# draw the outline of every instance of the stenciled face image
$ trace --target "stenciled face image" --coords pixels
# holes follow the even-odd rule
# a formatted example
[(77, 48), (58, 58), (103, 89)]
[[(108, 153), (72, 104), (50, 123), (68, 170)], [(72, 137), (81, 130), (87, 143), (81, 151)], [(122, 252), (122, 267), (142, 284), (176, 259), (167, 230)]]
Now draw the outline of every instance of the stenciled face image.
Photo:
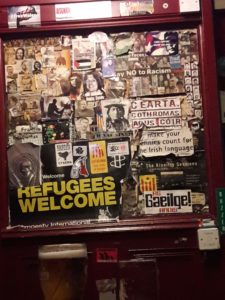
[(87, 108), (87, 104), (85, 100), (81, 100), (79, 103), (79, 109), (82, 111), (86, 109)]
[(98, 89), (98, 85), (97, 81), (91, 73), (90, 75), (88, 75), (86, 83), (87, 89), (91, 92), (97, 91)]
[(86, 132), (88, 130), (89, 122), (87, 119), (80, 119), (79, 126), (80, 132)]
[(12, 76), (14, 73), (13, 67), (12, 66), (8, 66), (7, 68), (7, 72), (8, 76)]
[(28, 70), (28, 65), (27, 61), (23, 61), (23, 63), (21, 65), (22, 71), (27, 72)]
[(32, 171), (32, 165), (30, 161), (28, 160), (24, 161), (23, 161), (20, 166), (20, 171), (23, 176), (29, 176)]
[(22, 60), (24, 57), (24, 50), (22, 48), (18, 48), (16, 52), (16, 59), (18, 60)]
[(41, 69), (41, 65), (37, 60), (34, 64), (34, 69), (37, 70)]
[(111, 119), (114, 120), (119, 119), (119, 118), (123, 117), (123, 109), (119, 107), (115, 106), (111, 106), (113, 107), (110, 107), (108, 114)]
[(169, 32), (165, 34), (165, 46), (167, 51), (170, 55), (174, 55), (178, 54), (178, 36), (176, 32)]
[(109, 117), (113, 120), (118, 119), (118, 108), (113, 106), (112, 106), (109, 111)]
[(116, 88), (117, 93), (118, 97), (122, 97), (124, 95), (125, 89), (125, 83), (121, 81), (118, 81), (115, 88)]

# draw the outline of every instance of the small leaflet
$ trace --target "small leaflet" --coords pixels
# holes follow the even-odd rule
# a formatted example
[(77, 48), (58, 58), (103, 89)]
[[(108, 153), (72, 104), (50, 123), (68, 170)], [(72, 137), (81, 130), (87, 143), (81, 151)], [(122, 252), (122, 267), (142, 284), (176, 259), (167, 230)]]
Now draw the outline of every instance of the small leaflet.
[(41, 22), (40, 11), (40, 6), (38, 5), (34, 5), (28, 6), (30, 5), (26, 6), (22, 6), (10, 7), (8, 9), (8, 27), (11, 28), (25, 27), (34, 26), (40, 26)]
[(171, 213), (188, 213), (192, 212), (192, 201), (191, 190), (163, 190), (159, 191), (152, 191), (144, 192), (144, 197), (146, 205), (145, 209), (144, 210), (146, 214), (150, 214)]
[(56, 161), (57, 167), (71, 166), (73, 163), (72, 148), (72, 144), (70, 143), (63, 143), (61, 144), (57, 144), (55, 145), (56, 157)]
[(184, 127), (180, 130), (172, 130), (164, 132), (160, 131), (144, 131), (140, 143), (140, 149), (139, 154), (140, 156), (149, 157), (168, 155), (172, 153), (176, 156), (189, 156), (193, 155), (194, 151), (193, 137), (191, 131), (188, 127)]
[(120, 15), (123, 16), (142, 15), (149, 14), (153, 14), (154, 12), (154, 1), (152, 0), (148, 0), (146, 1), (124, 1), (120, 2)]

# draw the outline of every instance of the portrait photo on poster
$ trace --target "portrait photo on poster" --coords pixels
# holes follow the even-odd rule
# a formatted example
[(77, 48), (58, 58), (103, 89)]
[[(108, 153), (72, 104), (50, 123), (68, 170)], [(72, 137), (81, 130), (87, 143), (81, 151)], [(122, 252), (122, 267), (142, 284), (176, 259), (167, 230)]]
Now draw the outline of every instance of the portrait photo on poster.
[(115, 99), (113, 100), (106, 100), (101, 102), (102, 107), (103, 121), (104, 127), (102, 128), (106, 131), (113, 132), (122, 131), (126, 131), (130, 129), (129, 118), (129, 110), (130, 104), (129, 100), (125, 100), (121, 101), (120, 99)]
[(9, 148), (7, 152), (8, 160), (9, 184), (9, 189), (14, 189), (19, 187), (23, 187), (34, 186), (41, 184), (41, 171), (40, 150), (40, 146), (35, 146), (31, 144), (15, 144)]
[[(22, 38), (8, 38), (3, 42), (6, 98), (7, 136), (9, 161), (10, 188), (14, 189), (10, 196), (12, 224), (50, 222), (50, 217), (56, 220), (70, 219), (75, 223), (84, 218), (86, 223), (95, 218), (96, 222), (105, 222), (119, 216), (118, 205), (126, 216), (140, 216), (144, 214), (179, 213), (207, 211), (207, 181), (204, 177), (205, 166), (199, 153), (205, 153), (202, 88), (200, 65), (200, 56), (198, 44), (199, 33), (197, 28), (175, 29), (165, 30), (143, 26), (140, 31), (119, 31), (113, 32), (111, 27), (106, 31), (83, 32), (71, 31), (66, 34), (54, 36), (41, 36)], [(20, 211), (29, 203), (34, 203), (31, 197), (25, 197), (14, 206), (18, 188), (42, 185), (41, 181), (60, 183), (64, 181), (66, 186), (71, 179), (90, 183), (107, 181), (105, 185), (111, 186), (110, 194), (116, 192), (115, 211), (106, 203), (100, 207), (89, 207), (85, 204), (77, 215), (77, 207), (66, 210), (54, 211), (47, 213), (36, 211), (34, 215), (29, 210), (25, 215)], [(146, 200), (152, 199), (155, 189), (159, 190), (162, 198), (171, 190), (172, 197), (181, 197), (192, 201), (192, 205), (179, 209), (167, 205), (157, 210), (146, 206)], [(104, 201), (105, 194), (90, 195), (84, 192), (80, 193), (87, 203), (96, 197)], [(139, 3), (137, 4), (149, 13), (154, 1)], [(137, 165), (135, 178), (125, 172), (131, 170), (133, 165)], [(134, 14), (139, 13), (134, 4), (128, 1), (128, 7), (132, 7)], [(39, 161), (38, 145), (41, 149), (41, 168)], [(59, 204), (62, 197), (55, 195), (55, 201)], [(127, 162), (128, 153), (132, 153), (132, 161)], [(129, 139), (129, 143), (119, 140), (123, 137)], [(117, 177), (124, 180), (122, 186)], [(40, 198), (35, 205), (41, 205)], [(145, 184), (145, 193), (141, 190)], [(123, 198), (119, 195), (123, 189)], [(124, 199), (130, 196), (133, 200)], [(202, 204), (197, 207), (198, 200)], [(48, 198), (52, 197), (52, 190)]]

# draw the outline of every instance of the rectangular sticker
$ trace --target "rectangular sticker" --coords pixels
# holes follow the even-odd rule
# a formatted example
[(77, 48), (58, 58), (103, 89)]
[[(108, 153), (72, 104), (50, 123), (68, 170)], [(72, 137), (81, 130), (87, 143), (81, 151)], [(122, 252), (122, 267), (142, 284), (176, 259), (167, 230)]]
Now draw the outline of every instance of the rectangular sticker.
[(147, 1), (124, 1), (120, 2), (120, 15), (123, 16), (142, 15), (149, 14), (153, 14), (154, 12), (154, 2), (153, 0), (149, 0)]
[(41, 145), (43, 144), (42, 131), (42, 126), (35, 123), (33, 123), (33, 126), (28, 125), (24, 125), (16, 126), (16, 137), (18, 141), (18, 138), (21, 142), (22, 143), (32, 143), (36, 145)]
[(72, 144), (68, 143), (63, 143), (61, 144), (56, 144), (55, 147), (56, 157), (56, 161), (57, 167), (72, 166), (73, 164), (72, 148)]
[(96, 251), (96, 262), (107, 262), (114, 263), (118, 261), (118, 249), (116, 248), (97, 248)]
[(151, 191), (155, 191), (157, 190), (156, 175), (140, 175), (139, 180), (140, 188), (140, 190), (143, 194), (143, 192)]
[(179, 0), (180, 10), (181, 13), (192, 12), (196, 12), (200, 11), (200, 1), (198, 0)]
[(193, 138), (191, 130), (187, 127), (184, 127), (180, 130), (172, 130), (163, 132), (161, 131), (154, 132), (152, 131), (144, 131), (140, 143), (140, 148), (139, 155), (146, 157), (153, 157), (163, 155), (173, 154), (176, 156), (189, 156), (193, 155), (194, 151)]
[(108, 143), (107, 148), (108, 156), (123, 155), (128, 155), (129, 153), (129, 145), (127, 141), (123, 141), (125, 142), (118, 142), (112, 143)]
[(37, 5), (28, 6), (30, 5), (26, 6), (19, 6), (9, 7), (8, 10), (8, 27), (11, 28), (26, 27), (33, 26), (37, 26), (41, 24), (40, 11), (40, 7), (41, 6)]
[(217, 220), (219, 227), (220, 233), (223, 234), (225, 233), (225, 189), (223, 188), (219, 188), (216, 190), (217, 208)]
[(91, 41), (87, 38), (83, 38), (81, 39), (73, 39), (72, 42), (72, 49), (73, 65), (73, 69), (76, 70), (83, 70), (93, 68), (95, 68), (95, 43)]
[(146, 214), (150, 214), (173, 213), (187, 213), (192, 212), (191, 190), (162, 190), (160, 191), (152, 191), (144, 192), (145, 207), (144, 210)]
[(182, 123), (181, 120), (181, 107), (180, 103), (181, 101), (180, 97), (169, 97), (167, 98), (145, 98), (133, 100), (131, 104), (131, 109), (132, 129), (138, 129), (144, 127), (151, 128), (151, 130), (168, 129), (176, 129), (181, 128)]
[(108, 166), (106, 149), (106, 145), (105, 141), (95, 141), (89, 143), (90, 161), (91, 172), (92, 174), (96, 174), (107, 173), (108, 171)]
[(55, 11), (56, 21), (71, 20), (77, 20), (81, 19), (83, 20), (87, 19), (108, 18), (112, 17), (112, 12), (111, 1), (97, 1), (93, 2), (78, 3), (60, 4), (56, 4), (55, 7)]

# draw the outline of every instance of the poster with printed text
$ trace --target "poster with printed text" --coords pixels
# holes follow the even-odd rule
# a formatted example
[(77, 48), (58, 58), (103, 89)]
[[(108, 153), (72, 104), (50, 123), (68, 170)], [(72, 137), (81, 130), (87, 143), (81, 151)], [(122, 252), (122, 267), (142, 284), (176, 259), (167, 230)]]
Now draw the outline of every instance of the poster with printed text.
[(12, 226), (16, 225), (27, 226), (42, 226), (47, 227), (72, 225), (103, 221), (114, 221), (119, 218), (121, 189), (120, 185), (120, 181), (127, 176), (130, 160), (130, 152), (129, 139), (125, 138), (106, 140), (99, 140), (94, 142), (80, 141), (73, 143), (48, 144), (41, 146), (35, 146), (31, 144), (16, 144), (8, 149), (9, 172), (10, 221)]
[(27, 5), (29, 6), (19, 6), (9, 7), (8, 10), (8, 27), (11, 28), (26, 27), (33, 26), (37, 26), (41, 24), (40, 6), (38, 5), (31, 5), (33, 6)]
[[(205, 138), (201, 88), (201, 72), (199, 62), (198, 30), (194, 28), (181, 29), (153, 30), (144, 26), (142, 30), (113, 32), (110, 28), (106, 31), (90, 29), (82, 33), (71, 32), (61, 35), (4, 40), (5, 100), (7, 127), (7, 137), (9, 176), (10, 221), (12, 226), (72, 226), (80, 223), (101, 222), (138, 217), (149, 215), (207, 213), (208, 209), (207, 168), (205, 162)], [(125, 16), (154, 13), (155, 1), (121, 1), (120, 10)], [(74, 4), (56, 5), (57, 21), (73, 18)]]

